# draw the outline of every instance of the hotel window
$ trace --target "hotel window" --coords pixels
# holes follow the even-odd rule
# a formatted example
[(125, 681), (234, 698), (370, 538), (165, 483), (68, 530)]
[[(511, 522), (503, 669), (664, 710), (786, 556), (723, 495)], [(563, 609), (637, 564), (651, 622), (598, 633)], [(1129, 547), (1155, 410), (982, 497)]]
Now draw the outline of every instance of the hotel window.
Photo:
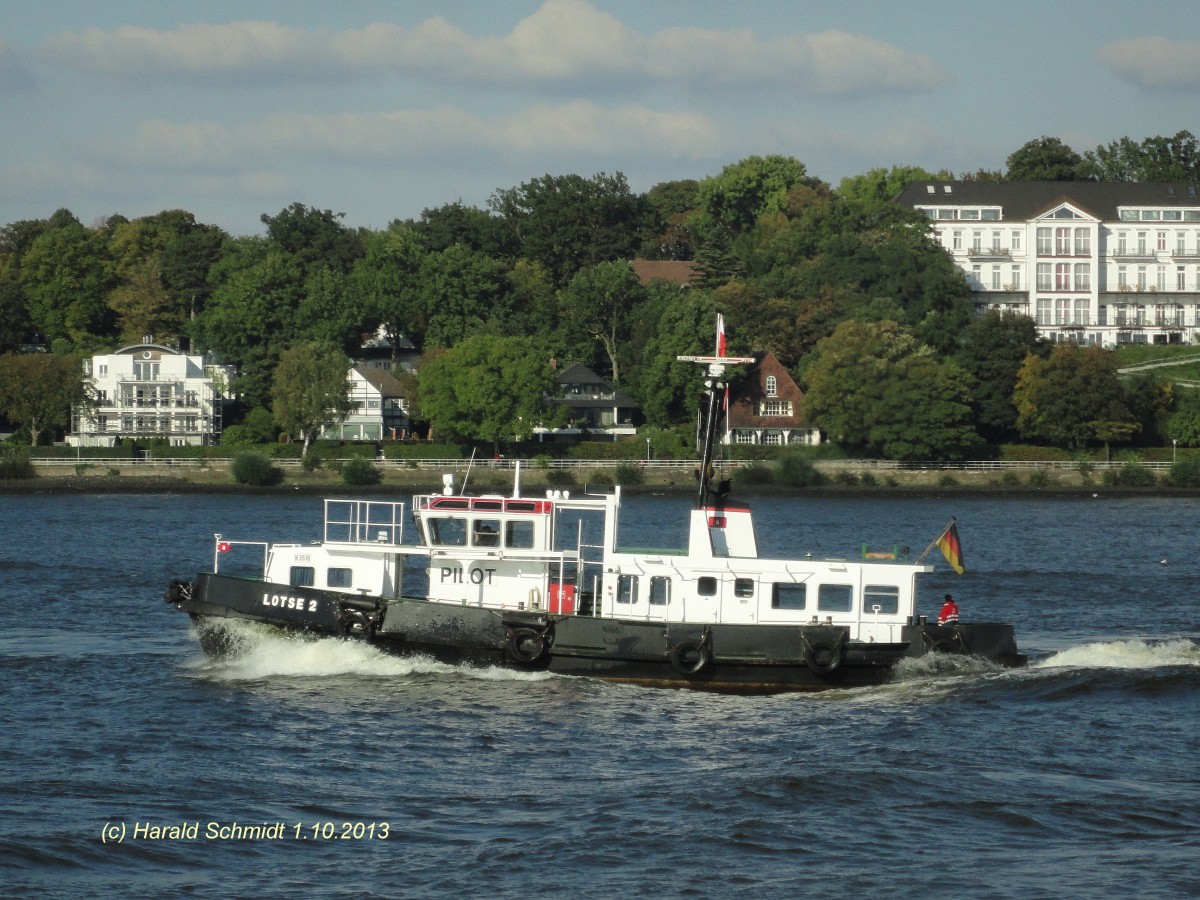
[(1090, 255), (1090, 231), (1086, 228), (1076, 228), (1074, 235), (1074, 255), (1079, 256), (1083, 256)]
[(1014, 290), (1021, 290), (1021, 271), (1020, 267), (1014, 265), (1011, 270), (1011, 288)]
[(1050, 299), (1040, 297), (1037, 301), (1036, 323), (1039, 325), (1047, 325), (1051, 324), (1052, 308)]
[(1158, 231), (1156, 238), (1157, 241), (1156, 246), (1157, 251), (1165, 251), (1167, 247), (1167, 233), (1164, 231)]
[(998, 253), (1001, 249), (1001, 233), (998, 231), (992, 231), (992, 250)]
[(1021, 231), (1011, 231), (1011, 249), (1015, 252), (1019, 252), (1021, 249)]
[(1056, 299), (1055, 324), (1060, 325), (1066, 325), (1071, 324), (1071, 300), (1064, 298)]
[(1148, 251), (1147, 248), (1147, 232), (1141, 231), (1137, 233), (1137, 239), (1138, 247), (1137, 251), (1138, 255), (1146, 255)]
[(1185, 253), (1185, 247), (1186, 243), (1185, 241), (1186, 233), (1181, 231), (1176, 234), (1177, 239), (1176, 246), (1176, 255), (1182, 255)]
[(1158, 266), (1156, 274), (1156, 289), (1161, 291), (1166, 289), (1166, 266)]
[(1088, 300), (1080, 298), (1074, 301), (1074, 324), (1079, 325), (1089, 325), (1089, 320), (1090, 304)]
[(1145, 266), (1138, 266), (1137, 273), (1137, 288), (1140, 290), (1145, 290), (1148, 284), (1147, 279), (1147, 271)]
[(1074, 290), (1079, 291), (1085, 291), (1090, 290), (1090, 263), (1074, 264)]
[(765, 392), (768, 397), (777, 397), (777, 378), (773, 375), (768, 375), (765, 380)]
[(1177, 269), (1177, 279), (1176, 290), (1183, 291), (1186, 289), (1186, 268), (1180, 265)]
[(1001, 286), (1000, 266), (993, 266), (991, 274), (992, 278), (992, 289), (999, 290)]
[(962, 231), (957, 230), (952, 233), (952, 249), (956, 251), (961, 251), (962, 247)]
[(1123, 289), (1128, 287), (1127, 276), (1127, 271), (1125, 266), (1119, 266), (1117, 276), (1118, 288)]
[(1123, 256), (1127, 254), (1127, 234), (1123, 231), (1118, 234), (1118, 239), (1117, 254)]
[(1039, 227), (1037, 230), (1037, 255), (1051, 255), (1052, 251), (1052, 230), (1048, 227)]
[(1055, 255), (1060, 256), (1069, 256), (1072, 252), (1072, 228), (1061, 227), (1055, 229)]
[(978, 288), (982, 288), (982, 270), (980, 265), (973, 265), (972, 270), (972, 287)]
[(1048, 263), (1037, 263), (1037, 290), (1048, 290), (1052, 289), (1052, 281), (1053, 271), (1052, 264)]
[(972, 250), (977, 253), (981, 250), (982, 242), (982, 233), (977, 231), (972, 233)]
[(1067, 263), (1059, 263), (1055, 265), (1055, 285), (1054, 289), (1060, 291), (1071, 290), (1071, 264)]

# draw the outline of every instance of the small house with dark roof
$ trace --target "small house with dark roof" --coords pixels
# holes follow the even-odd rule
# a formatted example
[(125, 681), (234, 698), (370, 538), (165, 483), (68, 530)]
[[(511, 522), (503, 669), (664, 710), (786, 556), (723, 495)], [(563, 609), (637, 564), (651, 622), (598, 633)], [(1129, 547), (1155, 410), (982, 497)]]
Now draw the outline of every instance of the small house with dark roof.
[(554, 429), (535, 428), (540, 440), (546, 436), (573, 436), (614, 441), (623, 436), (637, 434), (636, 424), (640, 411), (635, 401), (600, 377), (586, 365), (572, 363), (555, 376), (559, 387), (559, 399), (568, 412), (568, 422), (565, 427)]
[(322, 439), (354, 441), (400, 440), (407, 437), (410, 426), (404, 399), (402, 385), (390, 371), (358, 363), (349, 369), (350, 397), (353, 409), (344, 420), (326, 425), (319, 434)]
[(786, 369), (770, 351), (755, 353), (756, 363), (732, 385), (724, 443), (761, 445), (816, 444), (820, 442), (820, 432), (805, 425), (804, 394)]

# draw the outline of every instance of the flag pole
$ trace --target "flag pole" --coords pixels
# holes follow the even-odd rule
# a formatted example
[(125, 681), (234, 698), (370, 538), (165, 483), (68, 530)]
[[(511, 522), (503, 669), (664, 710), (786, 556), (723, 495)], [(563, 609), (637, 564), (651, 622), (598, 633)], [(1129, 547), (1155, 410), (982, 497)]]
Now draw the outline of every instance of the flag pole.
[(952, 517), (951, 519), (943, 529), (929, 544), (921, 554), (915, 559), (914, 564), (919, 564), (925, 558), (941, 539), (956, 523), (956, 518)]

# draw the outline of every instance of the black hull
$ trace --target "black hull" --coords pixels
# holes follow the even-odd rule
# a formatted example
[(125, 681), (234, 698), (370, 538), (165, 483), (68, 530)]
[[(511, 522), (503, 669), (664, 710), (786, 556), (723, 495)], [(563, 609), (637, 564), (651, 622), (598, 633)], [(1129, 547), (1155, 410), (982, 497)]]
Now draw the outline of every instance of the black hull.
[(423, 654), (448, 663), (471, 663), (656, 686), (750, 693), (819, 690), (887, 683), (901, 659), (937, 652), (980, 657), (1004, 665), (1021, 665), (1026, 659), (1017, 652), (1010, 624), (966, 624), (946, 628), (917, 624), (905, 627), (900, 644), (849, 642), (845, 628), (816, 625), (734, 625), (649, 622), (453, 606), (416, 599), (383, 600), (217, 575), (201, 575), (193, 585), (174, 582), (165, 599), (207, 626), (201, 634), (205, 651), (218, 656), (227, 649), (214, 625), (231, 618), (262, 622), (289, 630), (362, 639), (397, 655)]

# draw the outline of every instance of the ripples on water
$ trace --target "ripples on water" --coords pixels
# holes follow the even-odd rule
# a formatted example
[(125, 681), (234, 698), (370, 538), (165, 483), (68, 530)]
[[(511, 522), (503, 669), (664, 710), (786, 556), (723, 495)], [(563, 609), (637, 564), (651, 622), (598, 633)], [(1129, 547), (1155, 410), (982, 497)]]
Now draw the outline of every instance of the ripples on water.
[[(1036, 658), (1025, 671), (936, 656), (904, 663), (894, 683), (877, 688), (751, 698), (651, 689), (390, 657), (354, 641), (289, 639), (245, 624), (234, 656), (203, 658), (185, 621), (159, 601), (166, 580), (205, 567), (214, 530), (240, 538), (310, 539), (319, 502), (236, 498), (0, 498), (4, 521), (40, 522), (37, 527), (8, 530), (0, 561), (0, 665), (4, 728), (0, 735), (0, 892), (5, 896), (101, 896), (182, 893), (197, 896), (721, 896), (784, 893), (945, 897), (1186, 896), (1194, 893), (1200, 857), (1197, 565), (1176, 548), (1182, 534), (1195, 535), (1196, 513), (1187, 501), (963, 501), (763, 501), (759, 542), (776, 553), (805, 547), (849, 556), (861, 540), (887, 545), (900, 533), (931, 535), (957, 513), (970, 572), (960, 580), (940, 567), (926, 583), (929, 598), (954, 589), (969, 616), (1017, 619), (1019, 640)], [(100, 842), (105, 823), (286, 823), (289, 839)], [(291, 828), (323, 822), (388, 822), (388, 840), (294, 840)], [(626, 516), (627, 527), (661, 520), (663, 506), (644, 501)]]

